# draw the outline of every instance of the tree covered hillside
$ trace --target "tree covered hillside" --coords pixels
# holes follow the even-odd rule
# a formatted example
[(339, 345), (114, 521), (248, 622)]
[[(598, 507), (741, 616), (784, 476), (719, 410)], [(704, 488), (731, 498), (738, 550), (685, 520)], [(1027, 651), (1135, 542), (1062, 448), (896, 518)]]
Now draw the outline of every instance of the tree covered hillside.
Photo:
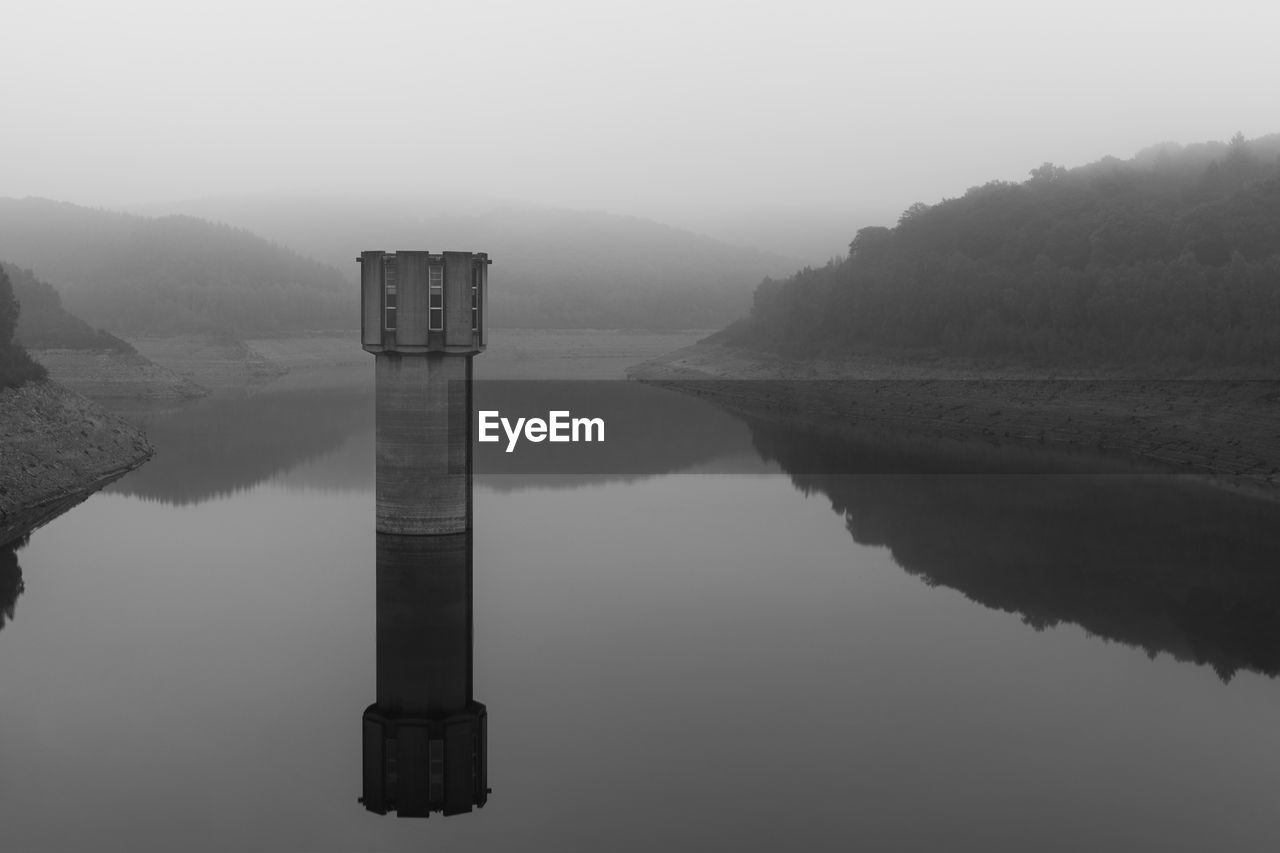
[(36, 349), (58, 348), (123, 352), (134, 352), (133, 347), (124, 341), (100, 329), (96, 329), (64, 309), (58, 292), (49, 284), (36, 278), (33, 272), (8, 264), (0, 263), (0, 269), (7, 273), (20, 308), (14, 339), (26, 347)]
[(13, 340), (14, 331), (17, 325), (20, 307), (14, 295), (10, 281), (4, 267), (0, 266), (0, 388), (20, 386), (27, 381), (44, 379), (46, 375), (44, 368), (32, 360), (24, 348)]
[(846, 259), (758, 285), (750, 317), (721, 333), (722, 340), (802, 354), (837, 356), (869, 351), (924, 352), (1040, 362), (1158, 362), (1170, 365), (1280, 363), (1280, 134), (1247, 142), (1239, 133), (1228, 144), (1156, 145), (1125, 162), (1112, 158), (1072, 170), (1045, 163), (1023, 183), (993, 182), (934, 205), (916, 204), (904, 212), (895, 228), (869, 227), (856, 232)]
[(182, 215), (151, 218), (78, 207), (74, 205), (30, 198), (21, 200), (0, 199), (0, 255), (57, 286), (68, 308), (91, 324), (122, 334), (164, 334), (186, 332), (219, 332), (244, 335), (303, 330), (353, 328), (358, 318), (357, 293), (336, 269), (308, 259), (242, 230)]

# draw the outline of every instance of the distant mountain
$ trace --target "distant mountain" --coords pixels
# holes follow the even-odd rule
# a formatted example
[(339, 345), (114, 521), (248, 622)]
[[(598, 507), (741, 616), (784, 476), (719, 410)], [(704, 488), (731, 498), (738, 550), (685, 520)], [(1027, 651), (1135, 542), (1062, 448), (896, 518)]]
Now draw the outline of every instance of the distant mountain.
[(147, 209), (154, 212), (187, 213), (244, 227), (304, 254), (338, 267), (353, 283), (357, 274), (356, 256), (367, 249), (412, 249), (485, 251), (495, 260), (490, 270), (492, 324), (506, 327), (705, 328), (720, 326), (742, 315), (749, 308), (751, 288), (764, 275), (778, 275), (795, 268), (797, 261), (761, 249), (738, 247), (649, 220), (596, 212), (473, 204), (332, 197), (304, 197), (206, 199)]
[(903, 352), (1025, 360), (1049, 364), (1072, 362), (1142, 363), (1177, 368), (1201, 365), (1280, 364), (1280, 134), (1248, 141), (1238, 134), (1228, 143), (1152, 146), (1126, 162), (1113, 158), (1070, 170), (1046, 162), (1023, 183), (992, 182), (936, 204), (913, 204), (893, 227), (864, 227), (851, 239), (849, 258), (779, 280), (766, 279), (756, 290), (751, 317), (717, 336), (722, 341), (807, 355), (840, 356), (862, 352)]
[(804, 265), (819, 266), (846, 253), (851, 233), (868, 224), (890, 224), (896, 220), (900, 207), (889, 203), (855, 198), (839, 204), (761, 204), (737, 210), (681, 211), (672, 214), (679, 218), (669, 220), (673, 225), (735, 245), (755, 247), (778, 255), (795, 259), (792, 270)]
[(0, 264), (7, 274), (20, 307), (20, 312), (14, 339), (23, 346), (34, 349), (52, 348), (125, 352), (133, 352), (133, 348), (126, 342), (100, 329), (96, 329), (64, 308), (58, 293), (52, 286), (36, 277), (32, 271), (4, 263)]
[(91, 324), (122, 334), (213, 332), (243, 335), (353, 327), (358, 316), (356, 292), (338, 271), (239, 229), (186, 216), (147, 217), (97, 210), (35, 198), (0, 200), (0, 256), (58, 287), (68, 308)]

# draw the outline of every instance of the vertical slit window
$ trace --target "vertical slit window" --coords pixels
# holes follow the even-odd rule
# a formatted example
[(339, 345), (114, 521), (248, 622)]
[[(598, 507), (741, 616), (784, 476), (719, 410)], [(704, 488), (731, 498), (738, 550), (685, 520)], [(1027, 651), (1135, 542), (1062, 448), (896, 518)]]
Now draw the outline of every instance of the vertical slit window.
[(472, 271), (471, 294), (471, 329), (478, 332), (479, 326), (479, 290), (481, 271), (479, 267), (473, 267)]
[(397, 296), (397, 279), (395, 259), (389, 258), (384, 260), (384, 328), (393, 332), (396, 328)]
[(439, 266), (433, 266), (429, 268), (428, 311), (429, 315), (428, 330), (433, 331), (443, 330), (444, 303), (443, 282), (443, 268)]

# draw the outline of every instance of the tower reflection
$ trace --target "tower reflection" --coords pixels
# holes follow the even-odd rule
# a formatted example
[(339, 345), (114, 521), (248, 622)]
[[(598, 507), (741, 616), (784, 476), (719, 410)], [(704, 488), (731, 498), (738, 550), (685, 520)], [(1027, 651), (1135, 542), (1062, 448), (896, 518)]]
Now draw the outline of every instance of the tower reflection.
[(472, 698), (472, 538), (469, 532), (435, 536), (377, 535), (377, 696), (363, 714), (363, 804), (367, 810), (382, 814), (394, 811), (401, 817), (427, 816), (435, 810), (451, 816), (487, 803), (486, 707)]

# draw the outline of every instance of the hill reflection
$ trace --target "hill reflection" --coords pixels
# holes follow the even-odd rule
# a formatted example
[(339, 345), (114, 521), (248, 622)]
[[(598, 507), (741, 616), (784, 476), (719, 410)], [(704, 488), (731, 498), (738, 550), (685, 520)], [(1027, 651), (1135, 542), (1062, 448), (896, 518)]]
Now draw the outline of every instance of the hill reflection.
[(0, 545), (0, 630), (14, 618), (16, 601), (25, 589), (22, 574), (17, 555), (17, 551), (26, 545), (29, 537), (25, 536)]
[(105, 490), (180, 505), (198, 503), (253, 487), (338, 449), (348, 438), (373, 428), (373, 393), (371, 388), (316, 391), (269, 392), (238, 399), (209, 399), (164, 412), (119, 412), (144, 428), (157, 451), (152, 460)]
[[(1164, 475), (1007, 473), (943, 473), (934, 459), (918, 458), (915, 470), (908, 455), (898, 452), (891, 464), (851, 460), (848, 444), (751, 422), (754, 443), (763, 457), (777, 461), (800, 491), (826, 495), (857, 543), (887, 547), (899, 566), (930, 584), (951, 587), (984, 606), (1018, 614), (1038, 631), (1067, 621), (1100, 637), (1212, 667), (1224, 681), (1243, 668), (1275, 677), (1280, 669), (1280, 504), (1213, 489)], [(820, 473), (828, 471), (888, 471), (893, 473)]]
[[(119, 411), (145, 429), (157, 452), (152, 460), (105, 490), (176, 505), (196, 504), (275, 481), (288, 488), (373, 490), (374, 394), (371, 386), (264, 392), (245, 397), (209, 399), (163, 411)], [(758, 470), (749, 432), (737, 418), (702, 400), (629, 381), (496, 381), (476, 382), (476, 407), (545, 418), (549, 408), (562, 408), (603, 418), (609, 425), (608, 441), (596, 445), (524, 444), (518, 453), (505, 454), (502, 443), (475, 446), (475, 472), (489, 488), (502, 491), (530, 488), (571, 488), (614, 481), (627, 482), (690, 469)]]

